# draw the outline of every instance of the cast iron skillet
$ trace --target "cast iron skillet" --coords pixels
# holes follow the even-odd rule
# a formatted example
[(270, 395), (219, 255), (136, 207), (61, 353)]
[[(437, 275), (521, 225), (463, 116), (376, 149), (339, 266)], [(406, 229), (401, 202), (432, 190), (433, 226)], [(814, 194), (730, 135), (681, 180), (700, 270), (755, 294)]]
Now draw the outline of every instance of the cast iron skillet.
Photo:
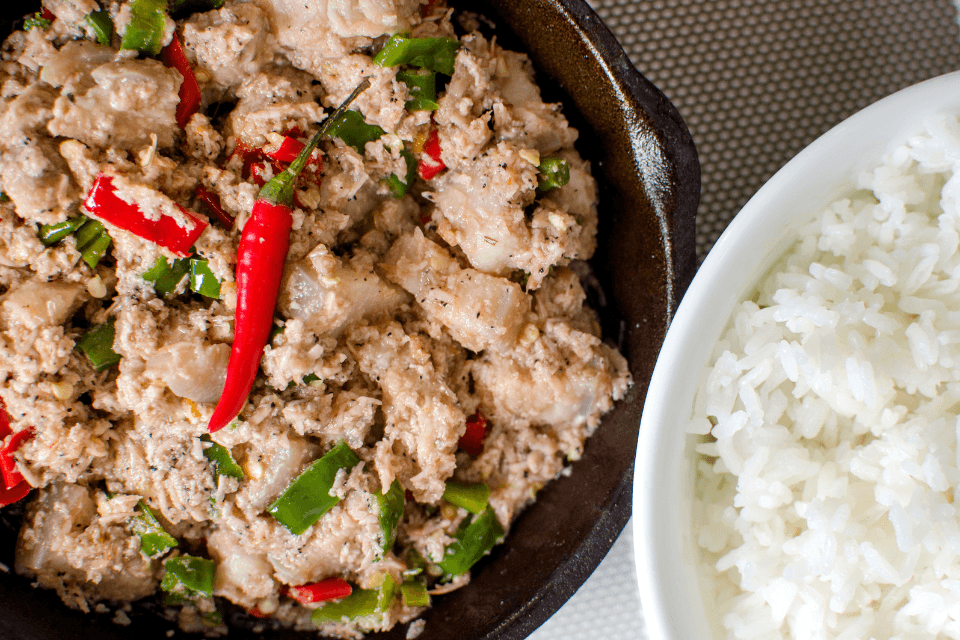
[[(700, 189), (700, 171), (694, 143), (679, 114), (666, 98), (631, 65), (618, 43), (583, 0), (493, 0), (488, 4), (458, 2), (459, 7), (482, 13), (495, 23), (498, 41), (508, 48), (528, 51), (535, 62), (546, 100), (563, 101), (565, 114), (580, 131), (579, 151), (599, 168), (601, 223), (598, 251), (592, 265), (600, 285), (591, 296), (600, 313), (606, 339), (617, 342), (630, 363), (634, 385), (628, 397), (606, 416), (570, 475), (549, 485), (514, 524), (509, 539), (475, 567), (469, 587), (435, 599), (420, 640), (516, 640), (526, 637), (562, 605), (598, 565), (629, 518), (634, 458), (643, 399), (666, 328), (695, 269), (694, 222)], [(29, 579), (0, 573), (0, 638), (23, 640), (165, 640), (172, 625), (156, 616), (154, 602), (138, 602), (131, 614), (131, 626), (114, 626), (110, 614), (83, 615), (64, 606), (53, 592), (31, 588)], [(0, 561), (11, 568), (20, 508), (0, 509)], [(224, 602), (219, 604), (232, 628), (229, 636), (236, 640), (259, 637), (243, 613)], [(39, 9), (39, 2), (5, 3), (0, 12), (0, 37), (5, 36), (23, 14)], [(304, 639), (318, 636), (281, 630), (265, 632), (271, 639)], [(383, 640), (405, 638), (403, 624), (390, 633), (370, 635)]]

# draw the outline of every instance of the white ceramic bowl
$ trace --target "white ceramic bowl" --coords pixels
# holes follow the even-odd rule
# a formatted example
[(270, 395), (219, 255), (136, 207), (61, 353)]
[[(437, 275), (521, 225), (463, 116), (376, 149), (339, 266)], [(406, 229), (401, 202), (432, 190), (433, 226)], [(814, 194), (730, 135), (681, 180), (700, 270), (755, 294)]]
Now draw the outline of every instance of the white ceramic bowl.
[(735, 304), (747, 295), (795, 239), (797, 229), (823, 207), (850, 190), (857, 173), (877, 164), (885, 152), (921, 129), (925, 119), (944, 114), (960, 114), (960, 71), (912, 86), (871, 105), (830, 130), (791, 160), (755, 194), (730, 224), (703, 263), (683, 299), (660, 352), (643, 409), (636, 462), (633, 518), (635, 552), (642, 610), (651, 640), (718, 640), (712, 622), (713, 603), (703, 601), (695, 568), (696, 546), (692, 530), (693, 456), (685, 431), (691, 415), (694, 394), (702, 372)]

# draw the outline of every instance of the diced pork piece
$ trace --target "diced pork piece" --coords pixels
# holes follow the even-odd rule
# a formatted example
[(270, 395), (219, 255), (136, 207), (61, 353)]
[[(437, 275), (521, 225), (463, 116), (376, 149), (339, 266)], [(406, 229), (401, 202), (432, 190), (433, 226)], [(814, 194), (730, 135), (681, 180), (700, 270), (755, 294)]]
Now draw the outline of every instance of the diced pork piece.
[(296, 128), (306, 131), (325, 118), (322, 108), (316, 101), (317, 91), (310, 76), (285, 66), (282, 70), (270, 73), (261, 73), (245, 79), (237, 90), (238, 104), (230, 114), (228, 122), (229, 128), (237, 139), (250, 148), (258, 148), (267, 143), (267, 134), (273, 132), (280, 133)]
[(442, 496), (445, 480), (453, 474), (458, 440), (465, 430), (465, 418), (455, 395), (433, 365), (429, 350), (420, 336), (406, 334), (399, 323), (392, 321), (375, 326), (357, 329), (350, 336), (351, 342), (358, 345), (356, 356), (361, 371), (379, 384), (383, 395), (383, 410), (386, 420), (384, 437), (375, 447), (375, 464), (382, 486), (389, 487), (395, 476), (405, 488), (411, 490), (417, 501), (425, 503), (435, 502)]
[(264, 553), (250, 550), (253, 546), (249, 533), (245, 529), (240, 532), (228, 527), (219, 527), (207, 538), (207, 548), (216, 563), (214, 595), (225, 597), (238, 604), (250, 608), (254, 606), (261, 600), (276, 594), (276, 584), (272, 577), (273, 570)]
[(260, 513), (282, 493), (286, 488), (318, 455), (318, 448), (292, 431), (271, 421), (260, 425), (252, 431), (252, 440), (247, 443), (248, 453), (239, 459), (247, 473), (240, 490), (236, 495), (236, 504), (251, 515)]
[(394, 243), (381, 265), (387, 277), (414, 295), (428, 317), (444, 325), (461, 345), (476, 352), (489, 348), (505, 352), (514, 345), (530, 311), (530, 299), (516, 283), (472, 269), (463, 269), (447, 251), (427, 238), (418, 229)]
[(179, 342), (160, 349), (146, 361), (145, 376), (161, 379), (175, 395), (201, 403), (212, 403), (218, 400), (222, 392), (231, 349), (227, 344), (209, 344), (190, 342)]
[(84, 17), (93, 12), (101, 10), (96, 0), (46, 0), (43, 6), (54, 14), (58, 20), (62, 20), (67, 24), (72, 24), (83, 21)]
[(152, 563), (141, 554), (139, 538), (127, 531), (122, 520), (101, 517), (87, 488), (79, 485), (54, 484), (40, 490), (36, 499), (30, 506), (17, 545), (15, 568), (17, 573), (35, 578), (43, 586), (60, 590), (63, 597), (75, 583), (85, 592), (75, 601), (65, 597), (67, 603), (86, 608), (86, 600), (133, 601), (153, 593), (158, 583)]
[(350, 326), (364, 318), (373, 318), (383, 313), (394, 311), (408, 299), (406, 294), (381, 278), (373, 271), (372, 264), (362, 254), (349, 261), (341, 259), (329, 252), (325, 246), (320, 245), (303, 259), (288, 267), (278, 304), (281, 313), (287, 317), (303, 320), (306, 327), (318, 335), (324, 334), (337, 336)]
[(23, 283), (7, 294), (2, 303), (2, 316), (6, 326), (21, 325), (32, 328), (44, 326), (55, 326), (64, 324), (82, 302), (81, 294), (84, 286), (76, 283), (48, 282), (40, 280), (30, 280)]
[(199, 72), (206, 73), (219, 88), (229, 88), (238, 84), (245, 78), (255, 76), (273, 56), (266, 46), (269, 30), (264, 11), (254, 3), (245, 2), (232, 4), (213, 11), (196, 13), (185, 22), (183, 29), (184, 45), (195, 53)]
[(557, 429), (584, 426), (589, 434), (597, 426), (601, 415), (612, 407), (612, 403), (626, 392), (630, 380), (625, 361), (621, 355), (594, 336), (574, 329), (565, 321), (550, 320), (541, 330), (541, 335), (527, 344), (520, 344), (515, 353), (508, 355), (485, 353), (475, 364), (473, 372), (482, 403), (493, 408), (492, 420), (501, 417), (507, 422), (523, 422), (528, 424), (553, 427)]
[[(91, 52), (90, 43), (76, 44), (70, 43), (59, 52), (56, 60), (48, 65), (47, 81), (63, 89), (54, 106), (54, 118), (47, 124), (51, 135), (73, 138), (92, 146), (103, 148), (114, 147), (129, 151), (135, 151), (151, 144), (151, 133), (156, 135), (159, 147), (172, 147), (175, 133), (178, 129), (175, 114), (179, 99), (178, 92), (183, 76), (154, 59), (121, 59), (96, 65), (103, 53)], [(80, 56), (81, 62), (71, 69), (70, 62), (72, 56)]]

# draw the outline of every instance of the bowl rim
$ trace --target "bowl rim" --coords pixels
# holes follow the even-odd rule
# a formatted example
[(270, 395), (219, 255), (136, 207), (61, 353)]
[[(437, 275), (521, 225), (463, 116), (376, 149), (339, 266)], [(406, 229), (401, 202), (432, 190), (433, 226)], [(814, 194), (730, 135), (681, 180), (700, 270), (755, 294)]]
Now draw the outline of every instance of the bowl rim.
[[(633, 492), (633, 542), (642, 617), (650, 640), (682, 640), (712, 637), (700, 588), (692, 555), (692, 513), (675, 507), (684, 503), (681, 483), (693, 481), (690, 460), (683, 459), (686, 425), (702, 371), (735, 305), (795, 240), (795, 231), (821, 207), (850, 191), (850, 180), (856, 173), (876, 164), (881, 155), (922, 129), (924, 121), (949, 114), (960, 115), (960, 70), (906, 87), (858, 111), (816, 139), (777, 171), (743, 206), (706, 257), (681, 302), (660, 351), (641, 416)], [(863, 136), (864, 131), (884, 131), (880, 137)]]

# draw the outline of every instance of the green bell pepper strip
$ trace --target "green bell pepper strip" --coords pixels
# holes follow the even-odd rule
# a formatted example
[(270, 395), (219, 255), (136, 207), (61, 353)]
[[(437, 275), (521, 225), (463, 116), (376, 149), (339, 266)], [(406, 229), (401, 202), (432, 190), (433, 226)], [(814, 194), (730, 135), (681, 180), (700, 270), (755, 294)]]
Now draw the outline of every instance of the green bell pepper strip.
[(464, 523), (456, 534), (454, 542), (447, 546), (443, 559), (437, 564), (443, 570), (445, 575), (452, 577), (464, 574), (478, 561), (503, 539), (505, 533), (492, 509), (488, 509), (481, 514), (474, 517), (469, 524)]
[(211, 597), (213, 593), (215, 566), (214, 561), (192, 556), (179, 556), (168, 558), (164, 561), (165, 573), (161, 582), (161, 590), (176, 596), (185, 597), (203, 596)]
[(405, 64), (435, 71), (452, 77), (454, 70), (454, 64), (460, 45), (459, 40), (448, 38), (411, 38), (402, 34), (398, 34), (391, 37), (373, 60), (378, 65), (384, 67), (391, 67)]
[(86, 15), (84, 19), (87, 24), (93, 29), (97, 42), (102, 45), (107, 46), (111, 45), (114, 28), (113, 22), (109, 14), (106, 10), (99, 10)]
[(366, 123), (360, 113), (356, 111), (346, 111), (328, 128), (328, 135), (338, 137), (346, 144), (353, 147), (363, 156), (365, 150), (365, 143), (379, 139), (385, 132), (381, 127)]
[(133, 0), (131, 7), (131, 19), (121, 40), (121, 49), (130, 50), (136, 50), (151, 56), (159, 54), (162, 48), (167, 18), (167, 0)]
[(389, 574), (385, 574), (383, 582), (378, 589), (355, 589), (351, 595), (338, 601), (326, 603), (322, 607), (315, 609), (311, 616), (312, 621), (316, 623), (327, 622), (338, 622), (344, 619), (352, 620), (386, 612), (392, 604), (396, 593), (396, 582)]
[(38, 237), (43, 245), (48, 247), (62, 240), (77, 230), (89, 219), (86, 216), (80, 215), (59, 223), (41, 225), (38, 231)]
[(397, 72), (397, 80), (406, 84), (410, 93), (410, 97), (405, 106), (408, 111), (418, 111), (422, 110), (433, 111), (438, 109), (436, 85), (436, 72), (426, 69), (411, 70), (405, 69)]
[(143, 274), (144, 280), (152, 282), (157, 295), (163, 297), (174, 291), (182, 280), (191, 271), (191, 264), (189, 259), (175, 259), (171, 265), (165, 256), (160, 256), (155, 262), (153, 266)]
[(537, 189), (544, 192), (567, 185), (570, 177), (568, 161), (555, 157), (548, 157), (542, 159), (538, 167), (541, 174), (541, 179)]
[(446, 501), (458, 507), (461, 507), (474, 514), (478, 514), (484, 511), (488, 504), (490, 492), (489, 486), (485, 483), (463, 483), (452, 481), (447, 481), (442, 497)]
[(190, 286), (191, 290), (203, 296), (216, 299), (220, 299), (221, 283), (210, 270), (208, 261), (201, 259), (190, 259)]
[(112, 349), (115, 337), (115, 330), (112, 318), (108, 323), (96, 326), (87, 332), (77, 340), (76, 347), (86, 354), (97, 372), (101, 372), (120, 362), (121, 356)]
[(398, 525), (404, 514), (405, 500), (404, 491), (398, 481), (394, 480), (389, 489), (384, 493), (375, 494), (379, 510), (379, 519), (383, 537), (382, 551), (385, 554), (391, 550), (396, 540)]
[(148, 557), (154, 557), (178, 546), (178, 541), (171, 535), (165, 531), (153, 512), (142, 500), (137, 507), (138, 515), (132, 519), (132, 530), (140, 537), (141, 551)]
[(418, 581), (409, 580), (402, 583), (399, 588), (404, 605), (410, 607), (426, 607), (430, 605), (430, 597), (424, 584)]
[(210, 463), (216, 479), (222, 476), (232, 477), (241, 480), (244, 478), (244, 472), (234, 459), (229, 449), (217, 443), (213, 442), (210, 434), (204, 434), (200, 439), (204, 444), (203, 453), (205, 457)]
[(344, 468), (348, 473), (360, 460), (347, 444), (341, 441), (332, 449), (312, 464), (296, 478), (267, 510), (275, 518), (295, 535), (300, 535), (339, 502), (339, 498), (329, 494), (339, 470)]
[(405, 148), (401, 153), (405, 161), (406, 167), (406, 175), (402, 181), (395, 173), (382, 180), (389, 189), (395, 199), (402, 199), (407, 193), (411, 184), (416, 177), (417, 165), (417, 161), (413, 153)]
[(44, 12), (37, 12), (24, 20), (23, 31), (29, 31), (35, 28), (46, 29), (50, 27), (53, 21), (44, 17)]

